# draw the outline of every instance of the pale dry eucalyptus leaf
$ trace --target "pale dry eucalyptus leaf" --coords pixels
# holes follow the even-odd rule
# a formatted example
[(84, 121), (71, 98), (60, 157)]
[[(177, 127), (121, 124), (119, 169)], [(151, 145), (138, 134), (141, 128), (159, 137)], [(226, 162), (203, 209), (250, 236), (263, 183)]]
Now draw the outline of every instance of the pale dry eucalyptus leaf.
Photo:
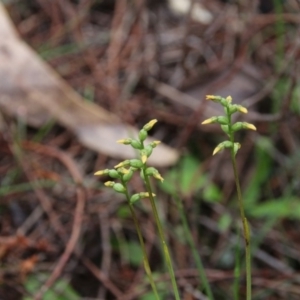
[[(130, 132), (134, 137), (138, 133), (137, 129), (122, 123), (116, 116), (95, 104), (87, 102), (77, 93), (27, 45), (20, 39), (3, 5), (0, 2), (0, 108), (2, 112), (15, 117), (19, 117), (32, 126), (39, 127), (51, 119), (55, 119), (59, 123), (72, 131), (83, 145), (89, 148), (113, 157), (124, 159), (135, 157), (135, 152), (127, 146), (117, 144), (116, 140), (126, 138)], [(157, 166), (166, 166), (174, 164), (178, 158), (177, 151), (165, 145), (159, 145), (151, 157), (151, 163)]]

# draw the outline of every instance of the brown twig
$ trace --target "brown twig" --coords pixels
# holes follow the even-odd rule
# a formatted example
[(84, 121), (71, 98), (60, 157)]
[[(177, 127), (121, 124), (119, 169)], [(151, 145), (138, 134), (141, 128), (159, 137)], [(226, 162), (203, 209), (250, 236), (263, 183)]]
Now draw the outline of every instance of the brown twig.
[[(78, 185), (77, 190), (77, 204), (75, 210), (72, 233), (64, 252), (52, 274), (36, 296), (36, 299), (40, 299), (41, 295), (53, 284), (59, 275), (71, 254), (74, 249), (76, 255), (96, 278), (103, 283), (106, 288), (119, 299), (121, 300), (123, 294), (115, 285), (111, 283), (107, 276), (87, 258), (75, 249), (76, 243), (79, 237), (83, 211), (84, 210), (85, 196), (84, 189), (81, 185), (82, 181), (82, 176), (77, 166), (71, 157), (64, 152), (61, 151), (56, 148), (30, 142), (23, 142), (23, 148), (29, 150), (58, 159), (69, 171), (73, 178), (74, 182)], [(64, 238), (66, 234), (65, 233), (60, 237)]]

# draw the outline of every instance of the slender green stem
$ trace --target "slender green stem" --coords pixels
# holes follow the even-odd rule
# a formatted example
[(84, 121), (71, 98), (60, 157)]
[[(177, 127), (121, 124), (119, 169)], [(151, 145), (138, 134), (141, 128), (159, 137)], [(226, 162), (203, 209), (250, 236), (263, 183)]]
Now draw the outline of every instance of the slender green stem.
[(250, 235), (248, 222), (245, 216), (243, 202), (240, 186), (239, 178), (238, 176), (235, 157), (233, 150), (231, 150), (231, 156), (235, 179), (238, 197), (239, 208), (243, 226), (243, 234), (245, 243), (246, 257), (246, 298), (247, 300), (251, 300), (252, 298), (251, 293), (252, 295), (251, 288), (251, 252)]
[(233, 290), (234, 296), (234, 300), (239, 300), (239, 295), (240, 277), (241, 269), (240, 252), (240, 231), (238, 225), (237, 227), (237, 243), (235, 253), (236, 258), (235, 259), (234, 279)]
[(165, 237), (161, 223), (159, 217), (155, 202), (153, 195), (152, 190), (148, 176), (146, 173), (146, 166), (141, 170), (143, 170), (143, 174), (147, 191), (149, 194), (149, 198), (151, 203), (152, 209), (154, 216), (155, 221), (158, 229), (159, 237), (160, 238), (166, 263), (169, 273), (170, 276), (174, 294), (176, 300), (180, 300), (179, 290), (178, 289), (174, 271), (171, 258), (170, 256), (169, 249), (167, 245)]
[(126, 190), (125, 194), (131, 213), (135, 226), (138, 236), (142, 251), (143, 255), (144, 268), (150, 282), (153, 292), (155, 296), (156, 300), (160, 300), (160, 298), (158, 294), (156, 285), (153, 278), (152, 273), (149, 262), (146, 249), (141, 230), (137, 216), (131, 203), (130, 202), (130, 198), (127, 187), (126, 183), (124, 181), (122, 182)]
[(178, 196), (176, 195), (172, 195), (176, 202), (177, 206), (179, 210), (180, 216), (183, 226), (187, 241), (192, 251), (192, 252), (200, 278), (202, 282), (202, 284), (207, 295), (210, 300), (214, 300), (213, 294), (208, 280), (205, 271), (201, 258), (197, 250), (192, 236), (191, 233), (186, 216), (184, 212), (182, 203)]
[[(236, 163), (235, 155), (234, 151), (234, 147), (232, 145), (231, 150), (231, 158), (233, 169), (236, 186), (238, 198), (238, 202), (240, 214), (243, 226), (243, 235), (245, 243), (246, 261), (246, 300), (251, 300), (252, 298), (251, 269), (251, 251), (250, 236), (250, 232), (248, 222), (245, 216), (243, 201), (238, 173)], [(230, 141), (234, 144), (234, 136), (231, 125), (231, 115), (227, 107), (228, 125)]]

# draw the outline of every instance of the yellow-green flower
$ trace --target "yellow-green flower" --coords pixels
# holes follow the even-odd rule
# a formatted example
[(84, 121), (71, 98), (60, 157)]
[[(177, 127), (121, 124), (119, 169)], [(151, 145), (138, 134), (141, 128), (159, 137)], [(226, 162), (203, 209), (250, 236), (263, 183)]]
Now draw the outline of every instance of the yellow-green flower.
[(141, 161), (142, 161), (144, 165), (145, 163), (146, 162), (148, 157), (147, 156), (145, 153), (142, 153), (141, 157)]
[(164, 180), (164, 179), (159, 173), (155, 173), (154, 172), (153, 177), (161, 181), (162, 183)]
[[(142, 192), (140, 193), (139, 193), (142, 198), (146, 198), (150, 196), (151, 195), (147, 192)], [(154, 197), (157, 195), (153, 193), (152, 192), (152, 196)]]
[(252, 124), (244, 122), (244, 124), (245, 128), (256, 131), (256, 127)]
[(123, 167), (119, 167), (121, 168), (118, 168), (118, 172), (119, 172), (123, 174), (128, 174), (129, 172), (129, 170)]
[(131, 143), (131, 139), (119, 139), (121, 140), (117, 140), (117, 143), (123, 144), (127, 145)]
[(215, 100), (217, 96), (211, 95), (206, 95), (206, 99), (209, 100)]
[(225, 147), (221, 144), (220, 144), (214, 149), (213, 154), (214, 156), (216, 154), (224, 148)]
[(162, 142), (157, 140), (155, 141), (154, 141), (150, 144), (154, 146), (155, 145), (156, 146), (160, 144)]
[(152, 130), (152, 128), (157, 121), (157, 119), (154, 119), (150, 121), (145, 125), (144, 125), (143, 129), (147, 131), (149, 131), (151, 128)]
[(127, 166), (131, 163), (130, 162), (129, 160), (124, 160), (126, 161), (121, 162), (115, 166), (114, 165), (114, 169), (115, 167), (116, 169), (122, 167)]
[(205, 120), (201, 123), (202, 125), (214, 123), (216, 119), (216, 117), (212, 117), (210, 118)]
[(232, 143), (231, 141), (224, 141), (217, 145), (218, 146), (214, 149), (213, 154), (214, 155), (225, 148), (231, 148), (233, 144)]
[(226, 99), (227, 102), (230, 103), (232, 102), (232, 97), (231, 96), (227, 96)]
[(239, 112), (247, 114), (245, 113), (249, 113), (248, 112), (247, 108), (244, 107), (240, 105), (237, 105), (237, 108)]
[(99, 176), (103, 175), (104, 173), (105, 175), (106, 170), (100, 170), (96, 172), (95, 171), (94, 175)]

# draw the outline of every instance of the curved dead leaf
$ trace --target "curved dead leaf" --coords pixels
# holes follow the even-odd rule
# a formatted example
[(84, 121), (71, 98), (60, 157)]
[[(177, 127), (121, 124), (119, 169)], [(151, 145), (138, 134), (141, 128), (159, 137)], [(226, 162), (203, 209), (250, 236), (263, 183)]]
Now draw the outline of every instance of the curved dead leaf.
[[(135, 156), (135, 152), (129, 147), (122, 145), (116, 144), (116, 140), (127, 137), (129, 132), (133, 135), (137, 135), (137, 130), (120, 122), (118, 118), (104, 109), (92, 103), (85, 102), (70, 86), (59, 77), (57, 73), (38, 57), (36, 53), (20, 40), (2, 4), (0, 2), (0, 107), (3, 112), (16, 117), (21, 117), (29, 124), (36, 127), (40, 126), (52, 118), (56, 119), (59, 123), (69, 128), (78, 138), (84, 145), (92, 149), (117, 158), (130, 158)], [(151, 157), (151, 163), (160, 166), (167, 166), (175, 163), (178, 157), (177, 151), (165, 145), (162, 145), (156, 149)]]

